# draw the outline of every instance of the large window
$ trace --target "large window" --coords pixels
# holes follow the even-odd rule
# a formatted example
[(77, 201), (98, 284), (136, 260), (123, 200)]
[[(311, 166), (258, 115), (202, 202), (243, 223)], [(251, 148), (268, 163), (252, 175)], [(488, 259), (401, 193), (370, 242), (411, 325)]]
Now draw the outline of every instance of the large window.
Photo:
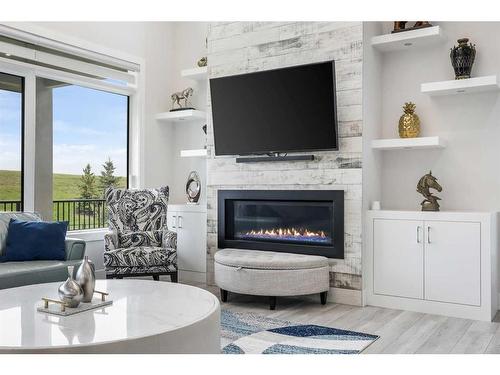
[(19, 27), (0, 24), (0, 211), (36, 211), (45, 220), (63, 220), (69, 222), (69, 230), (107, 228), (107, 216), (103, 192), (109, 187), (136, 187), (141, 185), (143, 164), (140, 158), (142, 139), (143, 98), (144, 90), (140, 87), (143, 81), (142, 60), (106, 48), (72, 40), (58, 40), (52, 35), (48, 38), (28, 32)]
[(0, 211), (18, 211), (22, 210), (23, 196), (23, 114), (24, 86), (23, 78), (8, 74), (0, 73)]
[[(52, 207), (54, 220), (69, 220), (69, 230), (78, 230), (100, 228), (107, 226), (104, 193), (108, 187), (127, 187), (128, 175), (128, 96), (108, 92), (41, 78), (37, 78), (37, 127), (52, 129)], [(38, 168), (49, 168), (48, 164), (39, 163)]]

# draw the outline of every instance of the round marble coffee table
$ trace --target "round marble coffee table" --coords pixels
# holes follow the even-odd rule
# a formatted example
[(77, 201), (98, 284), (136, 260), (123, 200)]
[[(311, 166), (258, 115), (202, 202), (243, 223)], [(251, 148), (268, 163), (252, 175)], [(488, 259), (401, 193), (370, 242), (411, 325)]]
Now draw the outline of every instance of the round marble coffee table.
[(61, 282), (50, 283), (0, 290), (0, 353), (220, 353), (220, 308), (218, 299), (212, 294), (202, 289), (181, 284), (153, 281), (129, 279), (125, 280), (97, 280), (96, 290), (108, 292), (113, 305), (64, 317), (38, 312), (37, 307), (42, 305), (41, 297), (57, 298), (57, 289)]

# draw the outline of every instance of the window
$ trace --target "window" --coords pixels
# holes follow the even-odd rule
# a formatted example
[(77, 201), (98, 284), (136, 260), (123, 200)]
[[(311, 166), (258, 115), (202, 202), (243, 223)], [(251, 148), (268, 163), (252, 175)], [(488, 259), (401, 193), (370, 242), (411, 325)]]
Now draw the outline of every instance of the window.
[(45, 129), (45, 133), (52, 132), (52, 143), (43, 148), (47, 150), (52, 149), (52, 155), (46, 155), (51, 164), (38, 161), (37, 169), (50, 170), (52, 182), (53, 220), (69, 220), (69, 230), (80, 230), (107, 227), (104, 191), (109, 187), (127, 187), (128, 175), (128, 96), (37, 77), (37, 128)]
[(0, 211), (21, 211), (23, 206), (23, 142), (24, 122), (23, 118), (24, 94), (24, 81), (22, 77), (3, 73), (0, 73)]
[(27, 32), (17, 27), (0, 24), (0, 210), (19, 210), (36, 211), (46, 220), (69, 220), (69, 230), (93, 229), (106, 227), (106, 210), (103, 193), (107, 186), (138, 187), (141, 183), (141, 171), (143, 167), (140, 150), (142, 131), (140, 124), (143, 117), (143, 91), (140, 85), (143, 81), (142, 60), (97, 45), (94, 52), (88, 42), (83, 49), (61, 36), (61, 41)]

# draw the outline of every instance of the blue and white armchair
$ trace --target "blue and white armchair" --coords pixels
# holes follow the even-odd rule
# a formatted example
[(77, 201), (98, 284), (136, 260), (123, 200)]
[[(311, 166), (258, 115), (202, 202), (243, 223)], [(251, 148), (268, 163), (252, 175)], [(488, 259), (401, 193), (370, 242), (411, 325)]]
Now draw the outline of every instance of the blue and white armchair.
[(169, 187), (163, 187), (159, 189), (109, 189), (104, 193), (107, 204), (109, 226), (110, 232), (105, 235), (105, 244), (104, 261), (107, 278), (119, 278), (137, 276), (152, 276), (154, 280), (159, 280), (159, 275), (170, 275), (172, 281), (177, 283), (177, 234), (167, 229), (167, 213), (169, 193)]

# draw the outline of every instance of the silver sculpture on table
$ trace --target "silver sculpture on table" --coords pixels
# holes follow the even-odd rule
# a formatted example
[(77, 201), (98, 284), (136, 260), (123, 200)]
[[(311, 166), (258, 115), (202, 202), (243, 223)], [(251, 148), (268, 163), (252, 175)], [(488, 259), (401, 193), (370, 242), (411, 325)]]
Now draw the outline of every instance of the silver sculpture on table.
[(85, 256), (83, 261), (79, 267), (76, 274), (76, 280), (82, 289), (83, 291), (83, 302), (87, 303), (92, 301), (93, 296), (95, 288), (95, 272), (93, 263), (89, 260), (88, 256)]
[(61, 301), (65, 303), (67, 307), (75, 308), (79, 305), (83, 298), (83, 291), (79, 284), (73, 279), (73, 274), (74, 266), (68, 266), (68, 279), (64, 283), (59, 286), (58, 291), (59, 297)]

